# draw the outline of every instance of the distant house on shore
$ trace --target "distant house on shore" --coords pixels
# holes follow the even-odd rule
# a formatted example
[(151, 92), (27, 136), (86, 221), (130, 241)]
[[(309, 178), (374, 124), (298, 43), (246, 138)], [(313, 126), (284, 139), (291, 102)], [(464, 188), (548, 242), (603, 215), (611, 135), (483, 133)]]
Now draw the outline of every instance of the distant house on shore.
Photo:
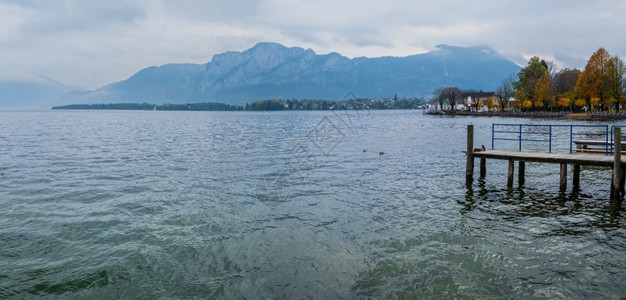
[(494, 92), (486, 92), (480, 91), (478, 92), (466, 92), (463, 97), (466, 108), (471, 111), (495, 111), (500, 110), (500, 105), (497, 94)]

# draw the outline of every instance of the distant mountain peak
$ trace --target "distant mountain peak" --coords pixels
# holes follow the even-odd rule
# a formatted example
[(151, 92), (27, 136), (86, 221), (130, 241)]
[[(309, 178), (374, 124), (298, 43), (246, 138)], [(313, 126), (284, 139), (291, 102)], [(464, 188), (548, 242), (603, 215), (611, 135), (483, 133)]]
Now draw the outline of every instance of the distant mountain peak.
[[(260, 42), (258, 43), (252, 47), (244, 51), (245, 52), (269, 51), (281, 51), (287, 49), (288, 49), (288, 47), (276, 42)], [(297, 47), (292, 47), (295, 48), (299, 48)]]

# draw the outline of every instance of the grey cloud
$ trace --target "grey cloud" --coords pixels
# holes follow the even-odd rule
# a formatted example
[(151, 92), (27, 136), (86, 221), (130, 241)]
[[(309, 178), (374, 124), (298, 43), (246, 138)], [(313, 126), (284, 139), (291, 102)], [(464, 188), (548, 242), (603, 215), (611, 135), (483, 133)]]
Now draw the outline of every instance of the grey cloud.
[[(230, 50), (242, 51), (261, 41), (279, 42), (291, 46), (309, 47), (319, 53), (334, 51), (350, 56), (409, 55), (432, 49), (439, 43), (462, 46), (486, 45), (524, 65), (520, 57), (534, 55), (553, 57), (566, 66), (578, 68), (599, 47), (604, 47), (612, 54), (626, 57), (626, 46), (623, 42), (623, 30), (626, 26), (626, 3), (621, 0), (587, 1), (578, 0), (564, 1), (529, 0), (525, 1), (493, 0), (472, 1), (466, 0), (429, 1), (401, 0), (376, 1), (352, 0), (339, 1), (245, 0), (221, 1), (191, 0), (172, 1), (164, 0), (114, 0), (100, 1), (0, 0), (0, 15), (5, 7), (16, 8), (7, 11), (21, 15), (11, 18), (0, 18), (0, 29), (5, 28), (6, 34), (0, 35), (0, 56), (13, 59), (0, 61), (0, 78), (10, 70), (21, 69), (29, 73), (44, 74), (71, 84), (86, 84), (75, 80), (88, 80), (90, 86), (104, 85), (115, 79), (119, 80), (146, 66), (177, 62), (205, 63), (215, 54)], [(106, 77), (97, 74), (94, 69), (106, 70)]]
[[(19, 32), (23, 35), (29, 37), (41, 35), (59, 35), (69, 32), (85, 32), (93, 34), (92, 30), (102, 30), (117, 24), (125, 24), (146, 17), (145, 9), (133, 1), (125, 1), (121, 0), (109, 1), (80, 1), (76, 0), (68, 1), (37, 1), (33, 0), (18, 4), (32, 14), (32, 19), (18, 28)], [(10, 1), (14, 3), (18, 1)]]
[(183, 18), (201, 22), (206, 21), (214, 22), (218, 21), (225, 22), (246, 22), (257, 15), (260, 0), (240, 0), (218, 1), (193, 0), (181, 1), (171, 1), (163, 0), (162, 5), (166, 11)]

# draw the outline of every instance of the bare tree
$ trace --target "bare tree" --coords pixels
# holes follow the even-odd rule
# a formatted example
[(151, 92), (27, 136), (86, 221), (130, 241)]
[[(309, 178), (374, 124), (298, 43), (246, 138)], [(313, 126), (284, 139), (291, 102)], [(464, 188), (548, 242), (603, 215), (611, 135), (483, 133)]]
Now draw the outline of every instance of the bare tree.
[(572, 98), (575, 85), (581, 72), (580, 70), (576, 69), (570, 69), (566, 68), (561, 70), (555, 74), (553, 82), (555, 86), (555, 93), (559, 96), (563, 96)]
[(444, 101), (447, 100), (450, 105), (452, 111), (453, 110), (454, 110), (457, 101), (461, 99), (462, 95), (462, 91), (457, 87), (448, 87), (441, 89), (439, 95), (439, 100), (442, 105)]

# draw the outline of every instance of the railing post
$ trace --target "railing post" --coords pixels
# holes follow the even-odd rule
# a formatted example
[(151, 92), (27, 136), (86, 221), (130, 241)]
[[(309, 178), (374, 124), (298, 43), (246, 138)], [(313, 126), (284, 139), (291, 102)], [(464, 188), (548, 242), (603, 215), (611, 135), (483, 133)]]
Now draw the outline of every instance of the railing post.
[[(610, 149), (609, 154), (613, 154), (614, 136), (614, 128), (615, 127), (611, 126), (610, 135), (610, 145), (608, 145), (609, 149)], [(607, 140), (609, 135), (608, 132), (608, 124), (607, 126)]]
[(517, 150), (521, 152), (522, 148), (522, 126), (520, 123), (519, 128), (519, 150)]
[(471, 184), (473, 180), (474, 159), (473, 152), (474, 125), (470, 124), (468, 125), (467, 126), (467, 149), (466, 154), (467, 152), (466, 171), (466, 184)]
[(570, 130), (569, 151), (570, 155), (572, 152), (573, 136), (573, 125), (570, 125)]
[(496, 124), (492, 123), (492, 143), (491, 148), (492, 150), (496, 148), (494, 148), (495, 136), (495, 125)]
[[(611, 146), (609, 144), (609, 125), (606, 125), (605, 132), (605, 145), (606, 150), (605, 153), (607, 156), (610, 152), (609, 153), (609, 149)], [(611, 144), (613, 139), (611, 135)], [(612, 134), (612, 129), (611, 132)]]
[(552, 125), (549, 125), (549, 153), (551, 153), (552, 143)]
[(613, 175), (611, 187), (611, 199), (619, 199), (620, 195), (621, 187), (621, 178), (622, 174), (621, 165), (621, 127), (614, 127), (612, 136), (614, 141), (614, 158)]

